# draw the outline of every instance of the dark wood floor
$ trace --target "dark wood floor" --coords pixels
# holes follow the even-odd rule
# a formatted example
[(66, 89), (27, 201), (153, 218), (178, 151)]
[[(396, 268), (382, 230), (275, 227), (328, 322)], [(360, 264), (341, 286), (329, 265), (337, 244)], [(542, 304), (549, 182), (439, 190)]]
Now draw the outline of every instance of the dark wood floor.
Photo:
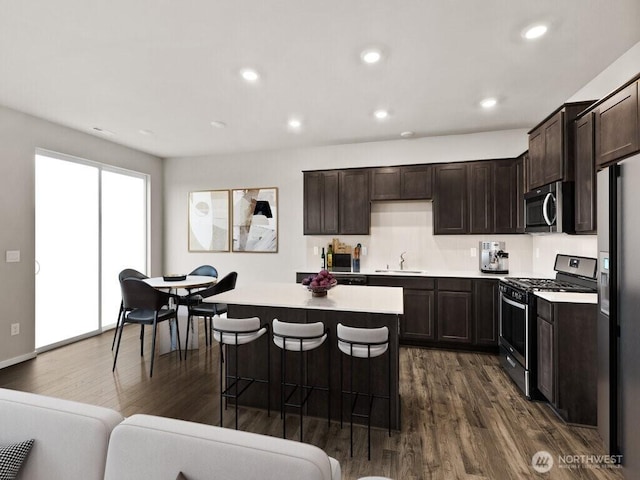
[[(349, 480), (368, 475), (382, 475), (397, 479), (523, 479), (541, 477), (553, 479), (622, 479), (620, 471), (594, 468), (569, 469), (554, 467), (549, 474), (537, 474), (530, 465), (532, 455), (539, 450), (549, 451), (556, 459), (558, 455), (588, 455), (604, 453), (596, 429), (565, 426), (545, 404), (526, 401), (500, 368), (497, 358), (491, 355), (410, 348), (401, 348), (400, 387), (402, 399), (402, 430), (388, 437), (386, 430), (375, 429), (372, 434), (372, 461), (366, 461), (366, 429), (359, 427), (355, 430), (356, 445), (353, 459), (349, 457), (349, 428), (340, 429), (339, 424), (327, 425), (326, 419), (305, 419), (305, 441), (318, 446), (340, 461), (344, 479)], [(152, 380), (148, 376), (150, 341), (146, 345), (147, 356), (139, 357), (138, 327), (130, 326), (125, 329), (116, 372), (112, 374), (111, 332), (42, 354), (34, 360), (0, 370), (0, 386), (110, 407), (127, 416), (137, 413), (152, 414), (217, 425), (219, 413), (218, 402), (218, 347), (204, 348), (204, 336), (200, 337), (202, 347), (180, 363), (174, 353), (157, 357)], [(240, 429), (280, 437), (282, 426), (278, 413), (268, 418), (265, 411), (240, 408)], [(287, 438), (298, 439), (296, 416), (287, 422)], [(225, 426), (233, 426), (233, 409), (225, 412)]]

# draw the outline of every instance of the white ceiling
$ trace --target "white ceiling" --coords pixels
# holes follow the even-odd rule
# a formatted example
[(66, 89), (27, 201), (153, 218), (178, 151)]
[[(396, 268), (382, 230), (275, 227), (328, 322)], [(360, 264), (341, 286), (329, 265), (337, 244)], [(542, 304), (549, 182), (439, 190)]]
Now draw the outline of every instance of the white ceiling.
[[(0, 104), (95, 135), (94, 126), (115, 133), (108, 139), (161, 157), (185, 156), (395, 139), (408, 129), (422, 136), (532, 127), (640, 40), (640, 0), (219, 0), (0, 0)], [(520, 35), (524, 27), (539, 20), (550, 24), (550, 32), (536, 42), (527, 42)], [(360, 52), (371, 45), (381, 48), (386, 56), (379, 65), (367, 66), (360, 62)], [(263, 75), (258, 84), (250, 85), (240, 79), (239, 70), (250, 65)], [(300, 133), (289, 132), (285, 123), (292, 114), (302, 117), (304, 124)], [(499, 106), (484, 112), (478, 102), (487, 95), (499, 98)], [(376, 121), (371, 113), (381, 106), (392, 112), (386, 121)], [(223, 129), (211, 127), (213, 119), (229, 125)], [(152, 131), (153, 135), (141, 135), (140, 129)]]

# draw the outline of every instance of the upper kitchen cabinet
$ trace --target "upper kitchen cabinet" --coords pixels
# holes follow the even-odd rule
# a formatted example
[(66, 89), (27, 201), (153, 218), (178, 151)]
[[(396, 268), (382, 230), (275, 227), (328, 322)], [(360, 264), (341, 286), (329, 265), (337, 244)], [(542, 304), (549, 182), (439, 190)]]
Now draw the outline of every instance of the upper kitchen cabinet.
[(338, 207), (339, 197), (339, 171), (315, 171), (311, 172), (304, 172), (304, 235), (339, 234), (339, 223), (338, 219), (339, 211)]
[(594, 233), (596, 229), (596, 190), (594, 138), (594, 116), (591, 112), (575, 120), (574, 124), (575, 134), (575, 210), (575, 233)]
[(461, 163), (439, 164), (434, 167), (434, 193), (433, 212), (434, 234), (465, 234), (469, 232), (468, 198), (467, 185), (467, 163)]
[(370, 228), (370, 206), (369, 183), (369, 171), (366, 169), (354, 169), (352, 170), (340, 170), (339, 175), (339, 234), (353, 234), (368, 235)]
[(374, 168), (370, 169), (371, 189), (371, 200), (427, 200), (432, 198), (432, 167), (429, 165), (411, 165), (407, 166), (401, 166)]
[(493, 233), (493, 214), (494, 210), (493, 199), (493, 174), (495, 166), (493, 161), (482, 161), (478, 162), (472, 162), (468, 164), (469, 218), (469, 233), (478, 234)]
[(640, 126), (639, 122), (640, 110), (638, 91), (639, 87), (639, 81), (633, 81), (603, 100), (595, 109), (595, 162), (598, 167), (603, 166), (616, 161), (640, 150)]
[(573, 132), (571, 128), (571, 123), (581, 111), (589, 107), (594, 102), (590, 101), (564, 104), (542, 122), (529, 132), (529, 156), (527, 177), (529, 190), (557, 181), (573, 181)]
[(524, 153), (521, 156), (515, 159), (496, 160), (492, 162), (491, 197), (492, 214), (491, 219), (491, 233), (511, 234), (524, 233), (524, 192), (525, 188), (524, 177)]
[(367, 169), (351, 169), (347, 170), (313, 171), (304, 172), (304, 235), (345, 234), (369, 234), (370, 218), (369, 183), (369, 177)]

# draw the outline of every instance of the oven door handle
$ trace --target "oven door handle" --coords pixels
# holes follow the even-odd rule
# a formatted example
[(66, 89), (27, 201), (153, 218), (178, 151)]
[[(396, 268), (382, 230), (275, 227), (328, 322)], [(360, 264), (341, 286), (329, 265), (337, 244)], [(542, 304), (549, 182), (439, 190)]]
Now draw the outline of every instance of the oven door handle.
[(514, 307), (524, 310), (526, 309), (526, 306), (524, 305), (511, 300), (503, 296), (502, 295), (502, 300), (506, 303)]

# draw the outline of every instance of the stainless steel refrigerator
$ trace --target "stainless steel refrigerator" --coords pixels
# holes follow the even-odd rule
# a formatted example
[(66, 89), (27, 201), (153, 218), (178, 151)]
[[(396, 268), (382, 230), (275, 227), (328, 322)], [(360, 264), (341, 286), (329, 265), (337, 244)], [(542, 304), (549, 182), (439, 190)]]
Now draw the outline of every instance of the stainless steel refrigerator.
[(610, 454), (622, 454), (625, 478), (640, 478), (640, 154), (598, 172), (598, 230), (599, 268), (598, 363), (598, 429)]

